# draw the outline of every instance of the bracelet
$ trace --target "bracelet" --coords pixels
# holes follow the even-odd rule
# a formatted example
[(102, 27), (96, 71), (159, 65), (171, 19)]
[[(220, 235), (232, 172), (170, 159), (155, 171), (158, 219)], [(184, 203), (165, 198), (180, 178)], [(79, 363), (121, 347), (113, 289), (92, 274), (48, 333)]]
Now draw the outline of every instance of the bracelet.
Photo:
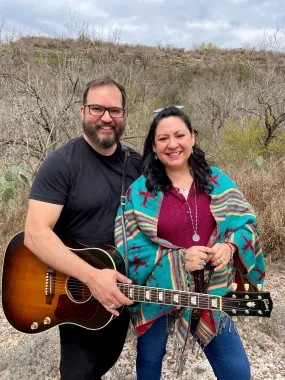
[(232, 243), (228, 242), (223, 242), (226, 244), (230, 247), (231, 251), (230, 255), (230, 259), (232, 259), (235, 251), (235, 247)]

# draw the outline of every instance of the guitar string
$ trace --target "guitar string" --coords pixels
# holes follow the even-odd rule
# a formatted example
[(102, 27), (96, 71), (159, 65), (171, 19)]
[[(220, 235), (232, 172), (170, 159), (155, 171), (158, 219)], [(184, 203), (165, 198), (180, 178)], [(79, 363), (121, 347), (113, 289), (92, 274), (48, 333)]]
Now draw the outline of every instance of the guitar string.
[[(118, 283), (118, 288), (122, 288), (127, 287), (127, 289), (132, 289), (135, 291), (145, 290), (154, 291), (174, 291), (181, 292), (181, 294), (187, 294), (185, 295), (194, 294), (192, 295), (199, 294), (200, 296), (204, 296), (208, 297), (209, 295), (201, 293), (190, 292), (181, 290), (170, 289), (164, 288), (158, 288), (138, 285), (128, 284)], [(72, 287), (80, 289), (84, 287), (86, 289), (88, 289), (88, 287), (82, 283), (78, 283), (81, 281), (77, 280), (70, 284), (70, 281), (67, 282), (69, 283), (68, 288)], [(65, 279), (61, 284), (59, 280), (52, 280), (52, 285), (63, 285), (67, 284)], [(260, 293), (255, 293), (258, 295), (263, 294), (263, 292), (258, 292)], [(247, 293), (245, 292), (236, 292), (239, 293)], [(215, 298), (215, 295), (210, 295), (214, 296)]]
[[(131, 289), (135, 292), (142, 292), (149, 291), (153, 293), (162, 292), (166, 293), (169, 292), (173, 294), (173, 292), (179, 292), (176, 294), (180, 294), (183, 298), (183, 296), (189, 297), (190, 296), (200, 296), (198, 297), (203, 298), (207, 299), (210, 298), (215, 297), (219, 298), (221, 296), (210, 295), (212, 294), (206, 294), (191, 292), (184, 291), (171, 289), (165, 289), (150, 287), (145, 287), (143, 286), (139, 288), (136, 288), (136, 286), (132, 286), (128, 285), (126, 290), (124, 288), (121, 283), (120, 283), (118, 287), (119, 289), (123, 288), (122, 290), (126, 291), (126, 293), (130, 289)], [(70, 284), (67, 286), (69, 290), (77, 290), (81, 293), (85, 291), (86, 291), (86, 294), (90, 293), (89, 289), (86, 285), (82, 285)], [(53, 282), (52, 286), (57, 286), (57, 290), (58, 289), (66, 290), (66, 286), (61, 286), (64, 284), (58, 284), (57, 282)], [(261, 294), (256, 292), (257, 296)], [(232, 301), (235, 298), (231, 298)], [(226, 298), (228, 297), (222, 296)], [(243, 297), (242, 300), (244, 300)]]
[[(207, 304), (213, 300), (217, 300), (220, 301), (220, 296), (208, 295), (203, 295), (199, 293), (195, 293), (183, 294), (175, 293), (174, 296), (180, 296), (180, 301), (185, 301), (189, 300), (194, 297), (198, 298), (200, 304), (203, 302)], [(263, 301), (257, 298), (252, 298), (248, 299), (244, 298), (230, 298), (226, 296), (222, 296), (222, 304), (230, 304), (242, 302), (254, 302), (254, 301), (258, 302)], [(68, 288), (69, 293), (72, 295), (79, 295), (89, 297), (92, 293), (87, 289), (82, 290), (80, 289), (73, 290)], [(129, 291), (127, 291), (122, 293), (130, 298), (139, 299), (146, 299), (147, 297), (144, 292), (133, 292), (132, 296)], [(173, 293), (167, 294), (166, 290), (163, 297), (164, 300), (170, 301), (174, 298)], [(151, 290), (150, 299), (159, 299), (160, 295), (156, 294), (158, 293)], [(55, 290), (59, 293), (62, 292), (66, 293), (66, 288), (61, 288), (57, 287)]]
[[(163, 298), (163, 302), (157, 295), (151, 295), (149, 299), (146, 296), (142, 295), (135, 294), (131, 297), (128, 293), (124, 293), (124, 295), (136, 301), (150, 302), (155, 302), (151, 300), (155, 300), (159, 301), (157, 303), (175, 303), (172, 296), (171, 295), (167, 295)], [(229, 301), (226, 297), (222, 299), (222, 305), (231, 304), (229, 305), (236, 304), (243, 302), (250, 302), (259, 301), (261, 300), (255, 299), (249, 299), (251, 300), (243, 299), (229, 299)], [(79, 293), (74, 292), (70, 292), (68, 293), (72, 296), (84, 296), (88, 298), (93, 294), (90, 292), (84, 292), (86, 293), (78, 292)], [(209, 303), (211, 303), (212, 298), (204, 299), (197, 296), (199, 299), (198, 303), (201, 305), (206, 304), (204, 305), (209, 305)], [(192, 298), (193, 297), (183, 296), (185, 297), (180, 297), (180, 301), (183, 302), (188, 302), (192, 303), (190, 298)], [(65, 294), (65, 292), (63, 293), (60, 292), (56, 293), (53, 294)], [(219, 297), (218, 299), (217, 297), (218, 302), (220, 301)]]
[[(187, 305), (179, 303), (168, 303), (151, 301), (146, 300), (142, 300), (137, 302), (150, 303), (164, 305), (174, 306), (187, 308), (196, 309), (204, 309), (220, 311), (220, 310), (219, 307), (214, 307), (207, 304), (203, 305), (204, 304), (199, 304), (199, 306), (193, 305)], [(245, 312), (246, 310), (250, 310), (252, 312), (256, 312), (256, 310), (249, 309), (240, 307), (228, 307), (223, 304), (222, 310), (221, 311), (228, 312), (232, 311), (234, 309), (239, 312)], [(244, 316), (254, 317), (252, 316), (261, 317), (263, 316), (263, 314), (253, 315), (244, 313)], [(96, 300), (96, 298), (92, 296), (92, 300)], [(86, 301), (88, 302), (91, 300), (89, 299)], [(76, 300), (72, 301), (76, 303)]]
[[(152, 291), (159, 291), (157, 290), (164, 291), (175, 291), (183, 293), (188, 295), (190, 294), (194, 294), (192, 295), (198, 294), (201, 296), (210, 296), (207, 294), (199, 293), (183, 291), (181, 290), (169, 289), (150, 287), (142, 285), (128, 284), (118, 283), (118, 288), (120, 288), (126, 286), (127, 288), (131, 288), (135, 291), (136, 291), (140, 289), (144, 289)], [(63, 278), (59, 278), (55, 279), (51, 278), (51, 285), (63, 285), (65, 289), (65, 284), (68, 283), (68, 288), (79, 289), (83, 287), (87, 289), (89, 288), (86, 285), (75, 279), (74, 280)], [(265, 292), (256, 292), (257, 295), (261, 295)], [(247, 293), (246, 291), (242, 292), (238, 291), (237, 293), (243, 293), (247, 294)], [(248, 292), (250, 294), (252, 294), (252, 292)], [(214, 296), (216, 295), (209, 295), (212, 296), (216, 297)], [(230, 292), (232, 292), (231, 289)]]
[[(204, 309), (215, 310), (219, 311), (219, 306), (215, 307), (212, 306), (208, 304), (208, 302), (204, 304), (200, 302), (199, 301), (199, 306), (195, 305), (187, 305), (182, 303), (164, 302), (159, 302), (159, 300), (155, 301), (143, 300), (136, 301), (138, 300), (134, 300), (135, 302), (154, 303), (154, 304), (169, 305), (188, 308), (197, 309)], [(248, 310), (255, 312), (260, 309), (254, 309), (254, 310), (242, 307), (236, 307), (230, 306), (230, 307), (224, 304), (224, 301), (222, 304), (222, 310), (220, 311), (231, 311), (234, 309), (237, 311), (241, 311), (246, 312), (244, 311)], [(96, 299), (92, 294), (91, 298), (92, 300), (96, 300)], [(263, 314), (258, 314), (257, 317), (262, 317)], [(251, 316), (253, 315), (247, 314), (243, 315), (246, 316)], [(89, 299), (85, 301), (89, 302), (91, 300)], [(76, 303), (76, 299), (72, 301)], [(89, 296), (91, 295), (90, 293)]]
[[(203, 299), (199, 299), (199, 305), (189, 304), (189, 295), (180, 298), (180, 302), (174, 302), (170, 294), (165, 297), (163, 302), (157, 298), (156, 294), (157, 299), (151, 300), (141, 299), (137, 300), (134, 296), (134, 301), (150, 303), (154, 303), (167, 305), (182, 306), (191, 308), (195, 308), (219, 310), (220, 305), (216, 307), (209, 304), (211, 298)], [(228, 299), (224, 298), (222, 302), (222, 311), (229, 311), (234, 308), (239, 311), (244, 311), (248, 309), (244, 307), (233, 307), (234, 303), (246, 302), (250, 301), (243, 299)], [(88, 299), (91, 295), (91, 297), (95, 299), (95, 298), (90, 292), (83, 294), (82, 292), (76, 294), (82, 296), (85, 295)], [(251, 301), (259, 301), (261, 300), (255, 299), (251, 299)], [(71, 296), (75, 296), (76, 293), (71, 293)], [(124, 295), (128, 296), (128, 292)], [(231, 304), (230, 308), (227, 304)], [(202, 296), (199, 294), (199, 298)], [(76, 300), (73, 301), (76, 302)], [(254, 311), (250, 309), (249, 310)], [(139, 295), (134, 295), (137, 296)]]
[[(194, 309), (204, 309), (215, 310), (220, 311), (220, 306), (220, 305), (215, 306), (211, 306), (208, 302), (204, 303), (200, 301), (198, 305), (184, 303), (182, 299), (181, 302), (175, 303), (171, 300), (170, 301), (164, 300), (164, 302), (158, 300), (158, 299), (153, 301), (149, 300), (141, 300), (143, 299), (138, 300), (134, 299), (134, 302), (138, 302), (158, 304), (168, 306), (166, 305), (173, 306), (182, 307)], [(264, 310), (256, 308), (254, 309), (237, 306), (234, 305), (235, 302), (231, 302), (229, 307), (227, 303), (223, 302), (222, 305), (222, 309), (221, 311), (232, 311), (234, 308), (236, 311), (240, 311), (244, 312), (247, 310), (251, 312), (255, 312), (260, 310), (264, 312), (269, 312), (269, 310)], [(92, 300), (96, 300), (96, 299), (93, 295), (89, 294), (89, 298), (85, 300), (83, 299), (78, 300), (74, 299), (71, 301), (75, 303), (80, 302), (89, 302), (90, 300), (90, 295)], [(261, 317), (264, 315), (263, 314), (259, 314), (255, 316)], [(247, 316), (251, 316), (253, 315), (247, 314), (244, 315)]]
[[(157, 293), (159, 291), (166, 293), (167, 292), (171, 292), (171, 294), (166, 294), (167, 296), (171, 296), (172, 292), (178, 292), (177, 294), (181, 296), (181, 297), (185, 296), (187, 298), (190, 296), (197, 296), (202, 299), (205, 298), (205, 300), (211, 299), (213, 297), (217, 297), (219, 300), (219, 296), (205, 294), (199, 293), (190, 292), (171, 289), (165, 289), (149, 287), (145, 286), (133, 285), (119, 283), (117, 288), (123, 288), (124, 291), (129, 291), (130, 288), (135, 292), (140, 292), (149, 291), (153, 293)], [(68, 290), (76, 290), (80, 291), (80, 294), (87, 294), (85, 295), (92, 294), (86, 285), (78, 284), (79, 280), (75, 280), (73, 284), (68, 283)], [(233, 298), (227, 300), (227, 296), (222, 296), (226, 298), (222, 302), (228, 301), (230, 302), (235, 301), (235, 299)], [(51, 285), (55, 286), (58, 285), (58, 280), (53, 280)], [(251, 298), (247, 300), (242, 298), (243, 299), (236, 299), (237, 302), (241, 300), (244, 301), (255, 300)], [(60, 289), (65, 290), (66, 288), (65, 286)], [(258, 297), (261, 293), (256, 293)], [(67, 282), (64, 279), (64, 284)], [(257, 301), (261, 301), (258, 298)], [(127, 287), (127, 290), (124, 288)]]
[[(177, 291), (185, 294), (189, 294), (190, 293), (187, 291), (179, 290), (163, 288), (148, 287), (147, 285), (142, 285), (128, 284), (118, 283), (118, 288), (124, 287), (131, 288), (135, 290), (145, 289), (159, 291), (157, 290), (166, 291)], [(71, 284), (68, 286), (73, 286), (79, 288), (79, 289), (84, 286), (86, 288), (88, 287), (87, 286), (79, 280), (70, 280), (72, 279), (67, 280), (66, 278), (62, 279), (53, 279), (52, 277), (51, 282), (54, 285), (60, 284), (58, 285), (65, 285), (66, 283)], [(200, 293), (190, 292), (192, 294), (198, 294), (207, 296), (207, 294)], [(262, 292), (257, 293), (256, 291), (256, 294), (263, 294), (263, 292)], [(248, 293), (244, 291), (245, 292), (236, 292), (239, 293)], [(253, 292), (248, 292), (251, 293)]]

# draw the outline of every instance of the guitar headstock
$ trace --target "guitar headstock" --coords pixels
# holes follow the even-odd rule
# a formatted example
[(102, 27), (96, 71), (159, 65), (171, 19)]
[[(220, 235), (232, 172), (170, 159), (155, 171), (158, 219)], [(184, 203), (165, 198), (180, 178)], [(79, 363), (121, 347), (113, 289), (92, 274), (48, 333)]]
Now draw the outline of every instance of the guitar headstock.
[(269, 318), (273, 307), (273, 303), (269, 292), (265, 291), (266, 292), (250, 292), (246, 291), (244, 292), (240, 292), (230, 291), (223, 299), (223, 305), (222, 309), (230, 316), (234, 316), (253, 317), (251, 316), (260, 317), (264, 317)]

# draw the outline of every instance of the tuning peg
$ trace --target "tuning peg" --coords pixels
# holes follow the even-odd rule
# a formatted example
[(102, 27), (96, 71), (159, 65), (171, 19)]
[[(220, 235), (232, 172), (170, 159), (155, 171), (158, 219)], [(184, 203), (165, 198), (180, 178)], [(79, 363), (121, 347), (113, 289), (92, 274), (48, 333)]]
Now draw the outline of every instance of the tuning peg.
[(238, 290), (237, 289), (238, 284), (236, 283), (232, 283), (233, 292), (234, 291)]
[(248, 291), (249, 289), (249, 284), (247, 283), (243, 285), (245, 286), (244, 287), (245, 291)]
[(232, 320), (235, 322), (239, 321), (238, 320), (237, 316), (232, 316)]
[(244, 321), (245, 322), (249, 322), (249, 317), (245, 316), (247, 317), (243, 317)]
[(257, 288), (259, 292), (260, 291), (262, 290), (262, 284), (257, 284)]

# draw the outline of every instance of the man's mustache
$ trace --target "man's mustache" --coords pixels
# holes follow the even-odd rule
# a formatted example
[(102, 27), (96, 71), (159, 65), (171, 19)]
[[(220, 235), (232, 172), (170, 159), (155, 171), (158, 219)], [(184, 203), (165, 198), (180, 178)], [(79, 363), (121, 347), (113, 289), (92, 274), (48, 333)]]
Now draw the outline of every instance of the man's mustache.
[(114, 130), (116, 126), (117, 125), (111, 122), (109, 123), (104, 123), (100, 122), (102, 123), (97, 123), (94, 125), (97, 129), (101, 127), (106, 127), (104, 126), (108, 127), (112, 127)]

